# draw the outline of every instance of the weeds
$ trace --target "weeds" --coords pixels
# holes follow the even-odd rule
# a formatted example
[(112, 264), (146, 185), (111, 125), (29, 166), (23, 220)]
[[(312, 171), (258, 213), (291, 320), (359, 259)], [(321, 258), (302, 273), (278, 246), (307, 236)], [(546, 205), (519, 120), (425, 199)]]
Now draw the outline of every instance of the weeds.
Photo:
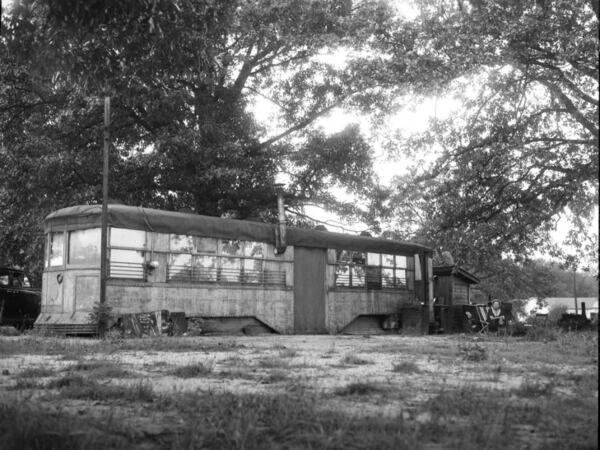
[(90, 375), (97, 378), (122, 378), (131, 376), (131, 374), (126, 370), (120, 364), (108, 361), (96, 360), (79, 360), (76, 364), (68, 368), (69, 371), (84, 372), (89, 372)]
[(480, 362), (485, 361), (488, 357), (487, 352), (485, 347), (478, 343), (474, 342), (468, 342), (466, 343), (462, 343), (458, 345), (458, 353), (465, 361), (474, 362)]
[(2, 436), (2, 448), (8, 450), (27, 450), (50, 449), (75, 450), (84, 448), (88, 450), (100, 450), (112, 448), (127, 448), (127, 439), (119, 433), (110, 432), (115, 428), (110, 418), (104, 417), (100, 420), (92, 419), (84, 419), (61, 412), (46, 411), (36, 406), (19, 403), (10, 405), (0, 404), (0, 436)]
[(52, 376), (55, 372), (51, 369), (46, 367), (32, 367), (22, 370), (17, 376), (20, 378), (40, 378)]
[(36, 380), (30, 379), (17, 379), (15, 385), (5, 388), (8, 390), (19, 390), (40, 389), (44, 389), (45, 387), (44, 383)]
[(267, 369), (282, 368), (288, 368), (290, 364), (289, 361), (282, 359), (278, 357), (269, 357), (265, 358), (262, 358), (257, 361), (257, 366), (261, 368)]
[(175, 376), (182, 378), (193, 378), (198, 377), (209, 374), (213, 372), (214, 365), (214, 361), (208, 363), (202, 363), (200, 362), (193, 364), (178, 367), (171, 372)]
[(282, 358), (292, 358), (297, 356), (298, 354), (297, 350), (289, 348), (285, 349), (284, 349), (279, 352), (279, 357)]
[(155, 395), (151, 385), (148, 382), (140, 381), (131, 386), (126, 386), (100, 383), (94, 380), (75, 376), (57, 380), (55, 385), (59, 390), (59, 395), (64, 398), (77, 399), (96, 401), (107, 401), (146, 402), (151, 402), (155, 399)]
[(353, 382), (343, 387), (335, 389), (334, 393), (338, 396), (361, 395), (371, 395), (381, 393), (385, 391), (385, 388), (381, 385), (377, 383), (371, 382)]
[(283, 370), (274, 370), (269, 372), (269, 374), (265, 377), (263, 377), (261, 381), (266, 384), (277, 383), (285, 381), (288, 379), (288, 372)]
[(234, 355), (234, 356), (229, 357), (221, 361), (221, 364), (232, 367), (240, 367), (249, 365), (248, 361), (238, 355)]
[(512, 393), (522, 398), (536, 398), (551, 395), (554, 387), (552, 382), (547, 382), (547, 383), (537, 380), (526, 380), (517, 388), (512, 390)]
[(404, 361), (397, 363), (393, 363), (392, 367), (392, 371), (398, 373), (406, 373), (410, 374), (415, 373), (419, 373), (420, 371), (419, 367), (417, 365), (414, 361)]
[(342, 365), (343, 364), (354, 365), (366, 365), (373, 364), (373, 362), (372, 361), (361, 357), (354, 354), (346, 354), (341, 360)]
[[(173, 375), (175, 365), (165, 365), (164, 350), (169, 347), (194, 351), (192, 361), (202, 358), (201, 351), (228, 351), (245, 347), (235, 341), (193, 338), (126, 340), (118, 344), (109, 341), (77, 340), (48, 338), (48, 343), (25, 336), (18, 339), (33, 343), (34, 354), (44, 347), (58, 359), (64, 354), (78, 356), (67, 372), (57, 372), (52, 379), (37, 379), (45, 372), (32, 370), (31, 376), (18, 378), (17, 385), (0, 387), (0, 397), (10, 389), (47, 389), (41, 392), (17, 392), (12, 398), (27, 398), (27, 403), (14, 401), (10, 408), (0, 405), (0, 447), (8, 449), (85, 448), (204, 448), (208, 449), (349, 448), (405, 449), (442, 448), (472, 450), (484, 448), (595, 448), (597, 444), (597, 370), (588, 364), (597, 356), (597, 333), (561, 333), (556, 340), (547, 343), (508, 338), (508, 344), (492, 341), (481, 343), (452, 338), (434, 339), (433, 347), (399, 338), (385, 343), (397, 352), (391, 370), (398, 373), (417, 374), (423, 358), (436, 352), (450, 359), (455, 345), (460, 344), (458, 354), (468, 361), (472, 354), (484, 353), (490, 361), (476, 366), (455, 360), (448, 370), (438, 360), (439, 377), (431, 372), (413, 377), (392, 376), (388, 368), (386, 380), (370, 377), (375, 373), (373, 344), (366, 350), (357, 345), (355, 354), (346, 353), (348, 346), (338, 343), (345, 364), (365, 364), (360, 370), (371, 373), (346, 385), (339, 379), (340, 371), (315, 373), (298, 369), (288, 350), (300, 351), (309, 357), (321, 354), (294, 343), (294, 350), (283, 346), (269, 347), (270, 357), (249, 352), (242, 357), (235, 353), (216, 359), (226, 371), (211, 370), (211, 377), (252, 380), (243, 384), (243, 390), (254, 389), (259, 383), (270, 384), (251, 394), (194, 391), (196, 383), (190, 383), (190, 389), (164, 394), (154, 391), (149, 381), (120, 380), (116, 383), (104, 378), (112, 370), (116, 376), (123, 367), (112, 359), (127, 361), (127, 367), (151, 366), (155, 376)], [(517, 389), (497, 382), (497, 389), (481, 388), (481, 380), (499, 381), (500, 372), (506, 378), (532, 373)], [(170, 430), (150, 441), (143, 427), (143, 420), (151, 420)], [(119, 354), (123, 351), (145, 350), (148, 359), (128, 359), (129, 353)], [(0, 353), (12, 353), (18, 346), (8, 341), (0, 341)], [(467, 373), (473, 383), (457, 388), (455, 382)], [(323, 395), (320, 380), (330, 375), (325, 385), (330, 395)], [(71, 410), (75, 404), (78, 414), (72, 415), (61, 409), (64, 404)], [(104, 361), (100, 355), (113, 352), (109, 361)], [(151, 407), (151, 416), (138, 413)], [(457, 374), (451, 383), (442, 381)], [(447, 347), (441, 350), (434, 347), (440, 343)], [(232, 390), (239, 383), (228, 383)]]
[(526, 341), (542, 341), (540, 342), (556, 341), (561, 333), (559, 329), (553, 326), (536, 326), (528, 329), (524, 337)]

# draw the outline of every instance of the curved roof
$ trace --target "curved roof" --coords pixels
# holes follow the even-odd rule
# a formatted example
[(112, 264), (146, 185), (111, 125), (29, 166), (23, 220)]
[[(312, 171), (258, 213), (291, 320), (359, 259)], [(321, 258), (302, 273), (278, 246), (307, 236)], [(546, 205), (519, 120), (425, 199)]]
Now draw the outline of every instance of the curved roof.
[[(214, 237), (225, 239), (235, 239), (275, 243), (275, 224), (222, 218), (115, 204), (109, 204), (108, 208), (107, 221), (110, 226), (143, 230), (157, 232)], [(287, 227), (287, 244), (294, 246), (343, 249), (386, 253), (431, 252), (430, 248), (416, 243), (363, 236), (356, 236), (333, 232)], [(101, 226), (101, 205), (78, 205), (58, 210), (48, 215), (44, 221), (44, 232), (67, 229), (81, 229)]]

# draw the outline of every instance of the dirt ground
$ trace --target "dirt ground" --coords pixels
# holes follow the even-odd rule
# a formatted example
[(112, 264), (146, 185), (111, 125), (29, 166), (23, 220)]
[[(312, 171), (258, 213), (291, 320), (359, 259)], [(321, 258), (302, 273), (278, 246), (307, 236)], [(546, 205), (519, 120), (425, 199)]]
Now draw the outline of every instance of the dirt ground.
[[(519, 403), (540, 405), (542, 415), (562, 402), (577, 405), (583, 394), (589, 401), (579, 409), (565, 410), (563, 414), (580, 417), (597, 416), (598, 386), (597, 348), (578, 338), (563, 338), (550, 342), (529, 342), (508, 337), (448, 336), (291, 336), (270, 335), (266, 336), (222, 336), (183, 338), (161, 338), (106, 342), (87, 339), (58, 340), (29, 337), (0, 337), (0, 404), (15, 404), (25, 398), (44, 407), (79, 416), (92, 416), (118, 411), (125, 415), (134, 402), (80, 395), (59, 395), (68, 383), (59, 381), (74, 374), (93, 379), (100, 386), (119, 386), (139, 389), (141, 383), (150, 388), (153, 396), (166, 397), (185, 394), (282, 395), (298, 392), (317, 398), (316, 407), (321, 410), (341, 412), (354, 420), (367, 417), (383, 420), (389, 418), (424, 426), (440, 421), (440, 413), (453, 423), (478, 422), (482, 409), (464, 412), (448, 409), (442, 413), (431, 405), (441, 398), (451, 402), (470, 392), (479, 399), (480, 393), (493, 392), (504, 405)], [(526, 414), (529, 419), (500, 424), (512, 430), (509, 448), (559, 448), (569, 429), (559, 432), (539, 423), (540, 414)], [(151, 440), (152, 436), (163, 434), (179, 420), (171, 409), (160, 414), (128, 414), (137, 431)], [(597, 446), (597, 418), (582, 425), (593, 436), (595, 426)], [(459, 448), (460, 443), (437, 446), (433, 441), (424, 448)], [(583, 448), (594, 448), (588, 436), (580, 442)], [(560, 422), (561, 412), (553, 411), (551, 416)], [(485, 426), (501, 426), (495, 422)]]

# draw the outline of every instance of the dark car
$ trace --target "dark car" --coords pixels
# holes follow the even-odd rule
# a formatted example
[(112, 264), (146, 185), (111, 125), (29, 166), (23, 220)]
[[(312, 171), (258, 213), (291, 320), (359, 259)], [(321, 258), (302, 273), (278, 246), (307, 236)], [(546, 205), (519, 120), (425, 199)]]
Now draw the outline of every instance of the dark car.
[(41, 299), (40, 290), (32, 287), (29, 278), (24, 271), (12, 268), (0, 267), (0, 325), (10, 325), (20, 328), (31, 328), (33, 324), (40, 312)]

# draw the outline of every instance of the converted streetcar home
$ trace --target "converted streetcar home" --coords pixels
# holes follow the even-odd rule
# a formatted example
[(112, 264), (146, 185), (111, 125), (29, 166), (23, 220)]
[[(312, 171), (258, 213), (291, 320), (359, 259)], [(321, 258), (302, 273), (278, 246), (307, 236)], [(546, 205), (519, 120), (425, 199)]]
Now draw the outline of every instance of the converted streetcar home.
[[(399, 328), (403, 332), (426, 332), (433, 312), (431, 299), (433, 291), (431, 250), (419, 244), (323, 231), (291, 228), (279, 225), (211, 217), (114, 204), (108, 206), (108, 215), (106, 302), (116, 317), (167, 310), (191, 322), (204, 321), (224, 330), (235, 331), (249, 325), (280, 333), (315, 333), (372, 332)], [(96, 329), (89, 316), (100, 297), (101, 205), (66, 207), (50, 214), (43, 223), (47, 241), (42, 290), (42, 308), (35, 327), (70, 334), (94, 333)]]

